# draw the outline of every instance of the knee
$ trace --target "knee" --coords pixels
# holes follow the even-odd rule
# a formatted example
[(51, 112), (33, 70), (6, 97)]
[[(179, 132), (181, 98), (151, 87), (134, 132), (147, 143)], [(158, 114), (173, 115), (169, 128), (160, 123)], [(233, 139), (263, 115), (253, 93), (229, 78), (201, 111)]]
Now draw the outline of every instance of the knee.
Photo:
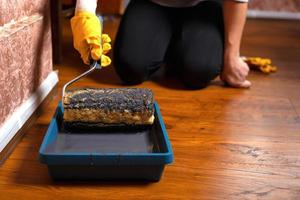
[(183, 71), (181, 75), (182, 80), (185, 85), (190, 88), (195, 89), (199, 89), (204, 88), (209, 85), (209, 83), (213, 80), (218, 76), (220, 72), (221, 64), (215, 63), (201, 62), (203, 63), (195, 62), (186, 62), (183, 66)]
[(120, 52), (114, 54), (114, 65), (117, 73), (121, 79), (125, 84), (133, 85), (142, 83), (143, 82), (147, 79), (148, 75), (146, 68), (146, 62), (140, 58), (136, 58), (134, 55), (126, 53), (120, 53)]

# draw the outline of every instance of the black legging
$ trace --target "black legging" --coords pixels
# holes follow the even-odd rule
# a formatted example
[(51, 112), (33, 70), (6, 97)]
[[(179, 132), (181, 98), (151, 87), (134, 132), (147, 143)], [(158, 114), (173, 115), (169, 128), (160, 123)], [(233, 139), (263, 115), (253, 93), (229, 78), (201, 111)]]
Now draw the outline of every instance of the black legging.
[(164, 63), (177, 69), (178, 74), (180, 78), (188, 87), (197, 88), (203, 88), (220, 73), (223, 59), (223, 27), (222, 6), (219, 2), (208, 1), (200, 2), (197, 6), (186, 8), (174, 8), (161, 6), (146, 0), (132, 0), (127, 9), (122, 19), (116, 39), (114, 50), (114, 62), (117, 73), (126, 84), (137, 84), (146, 80), (156, 70)]

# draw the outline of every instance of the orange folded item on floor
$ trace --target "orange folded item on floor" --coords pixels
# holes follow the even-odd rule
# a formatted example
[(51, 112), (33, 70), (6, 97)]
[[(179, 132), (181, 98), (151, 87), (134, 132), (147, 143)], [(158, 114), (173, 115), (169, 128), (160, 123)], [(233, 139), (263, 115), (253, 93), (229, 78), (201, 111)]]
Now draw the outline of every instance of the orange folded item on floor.
[(248, 64), (249, 68), (254, 70), (258, 70), (266, 74), (268, 74), (273, 73), (277, 71), (277, 67), (273, 65), (271, 59), (258, 57), (243, 57), (243, 60)]

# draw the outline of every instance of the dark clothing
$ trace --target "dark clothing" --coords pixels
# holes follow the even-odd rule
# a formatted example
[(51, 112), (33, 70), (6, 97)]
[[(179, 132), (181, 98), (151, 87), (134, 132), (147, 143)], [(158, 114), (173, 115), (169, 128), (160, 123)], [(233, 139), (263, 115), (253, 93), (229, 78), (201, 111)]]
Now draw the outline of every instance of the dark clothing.
[(183, 82), (189, 87), (196, 88), (200, 88), (204, 87), (220, 73), (223, 57), (223, 23), (222, 6), (220, 3), (212, 1), (204, 1), (193, 7), (181, 8), (164, 7), (147, 0), (132, 0), (127, 9), (122, 19), (116, 39), (114, 50), (114, 59), (116, 70), (123, 81), (128, 84), (137, 84), (144, 81), (164, 63), (177, 69), (178, 75)]

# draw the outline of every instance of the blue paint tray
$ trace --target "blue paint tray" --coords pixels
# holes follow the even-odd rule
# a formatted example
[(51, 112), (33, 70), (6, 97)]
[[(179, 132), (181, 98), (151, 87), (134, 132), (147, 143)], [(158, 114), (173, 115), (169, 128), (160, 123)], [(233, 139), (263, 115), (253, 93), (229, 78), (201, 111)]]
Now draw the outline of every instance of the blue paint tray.
[(155, 113), (155, 120), (153, 125), (145, 127), (141, 127), (126, 129), (111, 129), (107, 128), (94, 130), (76, 130), (71, 132), (64, 127), (63, 120), (63, 107), (60, 103), (49, 126), (39, 151), (40, 161), (48, 166), (49, 173), (53, 179), (74, 180), (93, 180), (130, 179), (139, 179), (153, 181), (159, 181), (165, 166), (173, 162), (173, 153), (159, 108), (157, 103), (154, 103)]

